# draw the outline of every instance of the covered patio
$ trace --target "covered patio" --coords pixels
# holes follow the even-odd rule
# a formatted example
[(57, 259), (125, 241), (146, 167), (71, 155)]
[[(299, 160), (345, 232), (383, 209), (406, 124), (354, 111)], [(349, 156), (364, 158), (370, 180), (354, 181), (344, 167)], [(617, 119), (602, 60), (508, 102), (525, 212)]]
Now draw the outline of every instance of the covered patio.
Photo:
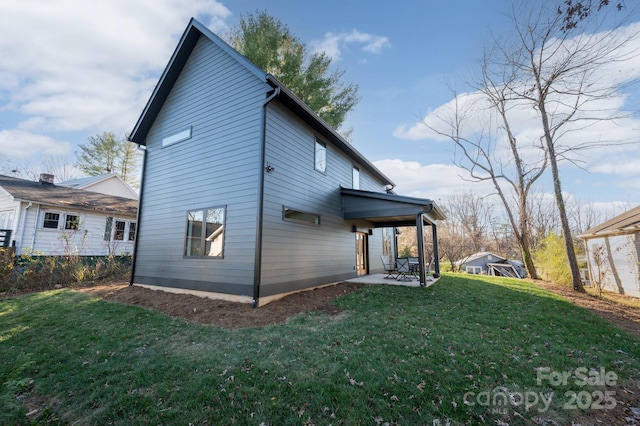
[(415, 226), (417, 231), (418, 265), (418, 271), (419, 285), (424, 286), (428, 284), (427, 269), (428, 260), (426, 259), (424, 246), (425, 226), (431, 226), (434, 262), (434, 272), (433, 277), (437, 279), (440, 274), (439, 255), (438, 257), (437, 221), (447, 219), (433, 200), (402, 196), (391, 193), (382, 193), (351, 189), (340, 188), (343, 202), (343, 216), (345, 220), (365, 220), (373, 224), (376, 228), (399, 227)]

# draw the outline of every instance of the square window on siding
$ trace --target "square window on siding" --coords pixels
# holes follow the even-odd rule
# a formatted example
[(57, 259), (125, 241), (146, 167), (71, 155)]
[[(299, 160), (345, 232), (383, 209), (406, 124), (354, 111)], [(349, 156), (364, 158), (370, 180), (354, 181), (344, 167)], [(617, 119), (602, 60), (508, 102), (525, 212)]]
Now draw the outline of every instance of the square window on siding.
[(187, 212), (187, 225), (184, 256), (188, 257), (223, 257), (224, 239), (225, 211), (225, 207), (211, 208), (191, 211)]
[(320, 225), (320, 215), (315, 214), (296, 210), (283, 206), (283, 220), (292, 221), (310, 224), (316, 225)]
[(327, 151), (326, 144), (317, 139), (315, 141), (315, 170), (325, 174), (327, 165), (326, 163)]
[(78, 215), (71, 215), (67, 214), (65, 218), (65, 230), (78, 230), (79, 226), (80, 218)]
[(45, 212), (44, 216), (43, 227), (43, 228), (52, 229), (58, 229), (59, 220), (60, 220), (60, 213)]
[(360, 189), (360, 171), (358, 167), (354, 166), (353, 168), (352, 175), (352, 189)]

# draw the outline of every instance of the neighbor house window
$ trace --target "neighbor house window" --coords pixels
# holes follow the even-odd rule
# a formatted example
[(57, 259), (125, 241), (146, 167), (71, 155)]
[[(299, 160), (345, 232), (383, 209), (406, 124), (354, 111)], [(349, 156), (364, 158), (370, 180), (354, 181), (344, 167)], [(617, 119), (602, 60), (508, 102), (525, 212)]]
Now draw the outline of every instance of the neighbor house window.
[(114, 235), (114, 240), (120, 241), (124, 240), (125, 230), (126, 226), (126, 222), (116, 220), (115, 222)]
[(130, 241), (134, 241), (135, 240), (136, 230), (136, 224), (135, 222), (131, 222), (129, 226), (128, 240)]
[(184, 255), (188, 257), (223, 257), (224, 239), (225, 211), (225, 207), (210, 208), (198, 210), (194, 210), (187, 212), (187, 225), (185, 247)]
[(288, 208), (283, 206), (283, 220), (287, 220), (311, 224), (316, 225), (320, 225), (320, 216), (316, 214), (300, 211)]
[(134, 241), (136, 232), (136, 222), (119, 219), (115, 219), (112, 217), (107, 217), (105, 222), (104, 237), (104, 241), (125, 241), (125, 235), (127, 241)]
[(79, 216), (77, 215), (71, 215), (67, 214), (65, 218), (65, 230), (77, 230), (79, 227)]
[(55, 212), (45, 212), (43, 220), (42, 227), (46, 229), (54, 229), (75, 230), (79, 229), (80, 220), (80, 216), (76, 214), (67, 214)]
[(58, 229), (58, 225), (60, 217), (60, 213), (45, 212), (43, 226), (43, 228), (54, 229)]
[(360, 189), (360, 171), (358, 167), (354, 166), (353, 168), (352, 175), (352, 189)]
[(466, 266), (466, 272), (472, 274), (481, 274), (482, 272), (482, 267), (480, 266)]
[(326, 172), (326, 159), (327, 151), (326, 144), (317, 139), (315, 141), (315, 170), (324, 173)]
[(109, 241), (111, 240), (111, 236), (113, 223), (113, 217), (107, 217), (106, 220), (104, 234), (104, 239), (105, 241)]

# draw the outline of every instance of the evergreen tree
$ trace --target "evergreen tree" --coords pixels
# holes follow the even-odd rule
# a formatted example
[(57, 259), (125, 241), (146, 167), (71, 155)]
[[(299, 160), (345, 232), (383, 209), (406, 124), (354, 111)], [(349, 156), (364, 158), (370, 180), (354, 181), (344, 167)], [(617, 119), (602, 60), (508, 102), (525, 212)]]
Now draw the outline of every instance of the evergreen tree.
[(344, 84), (341, 80), (345, 71), (330, 71), (331, 58), (324, 53), (309, 53), (306, 47), (298, 38), (291, 34), (287, 26), (280, 21), (264, 12), (257, 12), (241, 18), (239, 25), (230, 35), (230, 44), (259, 67), (274, 76), (304, 102), (334, 129), (338, 129), (344, 121), (347, 113), (358, 103), (358, 86), (353, 84)]
[(88, 139), (88, 143), (79, 145), (80, 151), (76, 153), (77, 158), (76, 167), (91, 177), (110, 173), (114, 173), (121, 177), (123, 180), (134, 187), (138, 186), (135, 174), (138, 168), (140, 155), (137, 151), (132, 143), (126, 141), (124, 137), (118, 137), (112, 132), (104, 132), (100, 135), (92, 136)]

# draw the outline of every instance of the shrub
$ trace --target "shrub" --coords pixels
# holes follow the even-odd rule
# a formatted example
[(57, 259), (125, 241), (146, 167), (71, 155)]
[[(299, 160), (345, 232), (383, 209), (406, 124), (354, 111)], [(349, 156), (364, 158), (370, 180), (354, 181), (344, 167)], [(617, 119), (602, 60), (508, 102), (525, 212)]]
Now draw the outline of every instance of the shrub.
[(569, 265), (563, 238), (553, 233), (543, 239), (539, 248), (534, 254), (535, 261), (540, 277), (546, 281), (550, 281), (565, 285), (572, 285), (572, 277)]
[(0, 291), (33, 291), (49, 289), (58, 286), (69, 286), (93, 281), (106, 280), (126, 280), (128, 276), (132, 262), (131, 256), (83, 256), (77, 255), (45, 256), (40, 253), (34, 253), (28, 252), (17, 257), (0, 250)]

